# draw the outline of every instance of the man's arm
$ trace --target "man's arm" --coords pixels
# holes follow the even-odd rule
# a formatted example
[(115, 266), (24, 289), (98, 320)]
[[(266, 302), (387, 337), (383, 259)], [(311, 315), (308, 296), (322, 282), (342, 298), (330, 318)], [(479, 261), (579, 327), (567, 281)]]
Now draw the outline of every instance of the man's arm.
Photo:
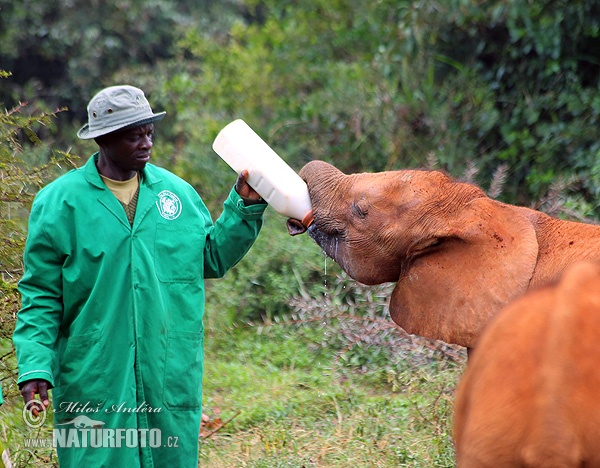
[(45, 212), (44, 207), (34, 203), (29, 222), (29, 229), (24, 256), (24, 274), (19, 284), (19, 289), (22, 299), (22, 307), (18, 314), (13, 340), (16, 349), (19, 371), (18, 382), (26, 404), (37, 392), (40, 396), (43, 405), (47, 406), (44, 400), (48, 401), (47, 390), (54, 386), (53, 369), (55, 357), (55, 345), (63, 310), (62, 293), (62, 262), (52, 241), (45, 229), (46, 224), (52, 226), (53, 220), (51, 215)]
[[(245, 182), (249, 172), (243, 171), (238, 178), (236, 185), (225, 202), (223, 212), (208, 232), (206, 240), (204, 270), (205, 278), (216, 278), (221, 277), (245, 255), (254, 242), (262, 226), (263, 214), (267, 204), (261, 200), (260, 196)], [(249, 205), (244, 199), (258, 202)]]

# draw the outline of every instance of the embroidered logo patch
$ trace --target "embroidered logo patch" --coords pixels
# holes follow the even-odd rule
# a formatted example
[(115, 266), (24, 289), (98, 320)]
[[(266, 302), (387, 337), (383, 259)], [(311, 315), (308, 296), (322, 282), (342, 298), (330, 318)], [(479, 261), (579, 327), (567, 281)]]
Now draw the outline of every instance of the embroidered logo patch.
[(168, 220), (173, 220), (180, 216), (182, 209), (181, 202), (177, 195), (167, 190), (164, 190), (158, 194), (159, 199), (156, 203), (159, 212), (162, 217)]

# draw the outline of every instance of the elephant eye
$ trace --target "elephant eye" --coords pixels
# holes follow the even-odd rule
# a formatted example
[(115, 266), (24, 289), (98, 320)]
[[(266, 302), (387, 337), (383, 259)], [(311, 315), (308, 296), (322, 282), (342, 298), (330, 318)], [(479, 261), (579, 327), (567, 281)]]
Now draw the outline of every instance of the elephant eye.
[(367, 216), (368, 212), (368, 203), (363, 199), (356, 202), (352, 203), (351, 210), (353, 214), (354, 215), (361, 218), (365, 218)]

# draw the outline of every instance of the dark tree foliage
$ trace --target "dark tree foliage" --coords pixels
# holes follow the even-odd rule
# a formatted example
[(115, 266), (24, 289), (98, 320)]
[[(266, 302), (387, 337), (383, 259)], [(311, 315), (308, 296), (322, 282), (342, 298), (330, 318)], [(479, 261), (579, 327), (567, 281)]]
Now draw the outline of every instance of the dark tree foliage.
[(477, 146), (478, 155), (493, 153), (496, 161), (505, 161), (511, 166), (511, 178), (507, 188), (512, 198), (524, 202), (539, 196), (556, 177), (570, 173), (580, 176), (580, 193), (591, 203), (598, 205), (600, 194), (600, 143), (596, 130), (600, 122), (600, 98), (598, 94), (600, 74), (600, 2), (553, 0), (533, 2), (514, 1), (499, 1), (471, 4), (456, 2), (455, 12), (440, 30), (440, 45), (443, 53), (474, 69), (482, 82), (493, 92), (498, 118), (482, 137)]
[(113, 74), (125, 65), (151, 65), (161, 60), (172, 56), (180, 26), (192, 22), (186, 3), (167, 0), (122, 0), (114, 1), (92, 0), (68, 0), (56, 1), (34, 0), (0, 0), (0, 68), (12, 71), (13, 78), (4, 83), (0, 91), (0, 101), (10, 106), (24, 100), (42, 100), (51, 108), (66, 106), (74, 111), (79, 118), (85, 117), (85, 107), (91, 93), (110, 83)]

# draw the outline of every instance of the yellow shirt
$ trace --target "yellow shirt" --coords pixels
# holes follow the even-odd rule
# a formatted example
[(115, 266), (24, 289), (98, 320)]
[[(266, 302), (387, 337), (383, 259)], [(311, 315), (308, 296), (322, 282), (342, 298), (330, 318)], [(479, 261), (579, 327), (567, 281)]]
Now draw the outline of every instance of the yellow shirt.
[(133, 178), (125, 181), (117, 181), (106, 177), (101, 175), (102, 180), (115, 196), (115, 197), (125, 205), (129, 204), (138, 190), (139, 184), (138, 175), (136, 174)]

